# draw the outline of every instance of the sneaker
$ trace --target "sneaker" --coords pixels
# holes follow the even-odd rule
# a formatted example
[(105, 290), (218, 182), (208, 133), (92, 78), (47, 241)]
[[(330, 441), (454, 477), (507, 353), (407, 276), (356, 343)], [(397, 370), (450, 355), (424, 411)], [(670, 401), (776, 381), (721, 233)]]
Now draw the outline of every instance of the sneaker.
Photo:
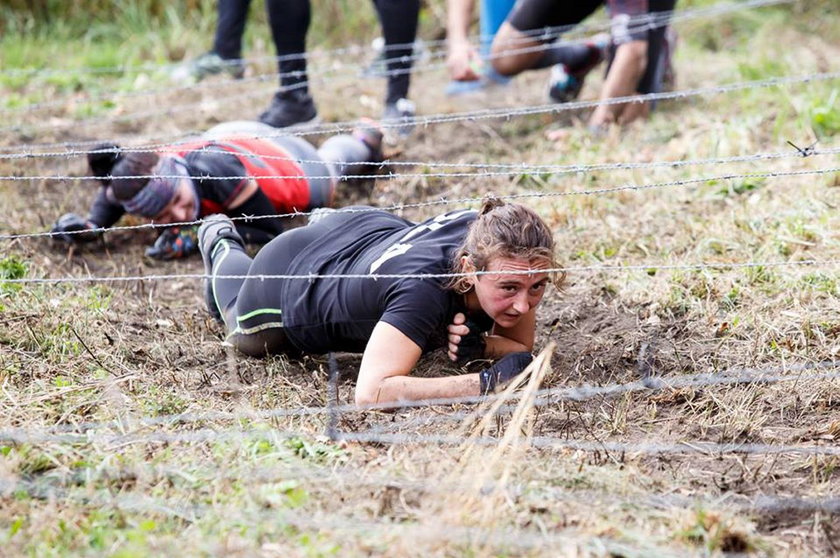
[(553, 102), (564, 103), (577, 99), (582, 89), (586, 75), (605, 59), (609, 45), (609, 35), (600, 34), (585, 44), (589, 50), (589, 57), (580, 67), (570, 68), (564, 64), (557, 64), (552, 67), (549, 82), (548, 96)]
[(405, 98), (401, 98), (394, 103), (387, 103), (383, 114), (382, 121), (383, 126), (400, 138), (405, 139), (410, 135), (415, 126), (414, 119), (416, 112), (415, 104), (411, 101)]
[(267, 110), (259, 116), (259, 121), (277, 128), (283, 128), (313, 124), (317, 123), (317, 111), (312, 97), (306, 92), (300, 89), (282, 90), (275, 94)]
[(198, 246), (204, 265), (205, 273), (208, 277), (205, 281), (205, 291), (204, 295), (208, 310), (216, 320), (222, 321), (221, 312), (216, 303), (212, 288), (212, 283), (209, 278), (212, 274), (214, 253), (220, 245), (219, 241), (223, 239), (231, 240), (244, 246), (244, 242), (237, 231), (233, 222), (227, 215), (215, 214), (205, 218), (197, 233)]
[(245, 72), (245, 63), (240, 59), (227, 60), (222, 58), (217, 54), (212, 52), (207, 52), (189, 62), (185, 67), (186, 73), (196, 82), (200, 81), (206, 77), (224, 72), (228, 74), (235, 79), (243, 79)]

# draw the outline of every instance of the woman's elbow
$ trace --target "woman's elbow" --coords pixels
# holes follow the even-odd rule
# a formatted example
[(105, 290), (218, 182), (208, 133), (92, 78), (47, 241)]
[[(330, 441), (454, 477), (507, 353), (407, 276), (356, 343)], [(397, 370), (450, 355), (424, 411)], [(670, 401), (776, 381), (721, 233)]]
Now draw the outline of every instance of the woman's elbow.
[(360, 407), (368, 407), (379, 403), (379, 393), (380, 389), (379, 386), (365, 385), (357, 385), (355, 391), (355, 404)]

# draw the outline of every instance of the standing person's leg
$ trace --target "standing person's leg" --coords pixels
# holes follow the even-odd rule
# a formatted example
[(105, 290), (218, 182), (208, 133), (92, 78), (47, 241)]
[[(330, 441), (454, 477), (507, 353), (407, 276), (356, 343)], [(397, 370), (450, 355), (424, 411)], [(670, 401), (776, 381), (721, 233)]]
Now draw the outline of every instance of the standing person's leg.
[[(407, 99), (411, 74), (413, 47), (417, 32), (420, 4), (420, 0), (373, 0), (382, 28), (385, 41), (385, 55), (387, 62), (388, 80), (383, 123), (392, 124), (414, 117), (415, 111), (414, 105)], [(407, 123), (397, 128), (397, 134), (407, 137), (414, 125)]]
[[(660, 57), (665, 54), (665, 40), (667, 28), (667, 14), (675, 7), (675, 0), (655, 0), (641, 2), (628, 0), (611, 0), (610, 4), (614, 52), (600, 97), (604, 99), (658, 91), (661, 86), (662, 68)], [(597, 106), (590, 119), (590, 126), (597, 128), (613, 123), (624, 124), (649, 114), (650, 102)], [(651, 20), (656, 19), (656, 25), (651, 29)], [(656, 12), (666, 12), (665, 16), (657, 15)]]
[(217, 53), (223, 60), (237, 60), (242, 58), (242, 41), (251, 0), (218, 0), (218, 18), (212, 53)]
[(217, 9), (217, 21), (214, 41), (212, 49), (189, 62), (184, 68), (176, 71), (175, 75), (179, 80), (189, 75), (196, 81), (200, 81), (206, 76), (218, 74), (225, 71), (238, 80), (244, 77), (245, 65), (241, 59), (242, 47), (242, 41), (251, 0), (218, 0)]
[(280, 89), (275, 95), (268, 109), (260, 117), (260, 121), (275, 127), (285, 127), (312, 122), (317, 118), (317, 112), (308, 87), (306, 52), (306, 38), (311, 18), (310, 0), (266, 0), (266, 6), (278, 60), (278, 70), (280, 74)]

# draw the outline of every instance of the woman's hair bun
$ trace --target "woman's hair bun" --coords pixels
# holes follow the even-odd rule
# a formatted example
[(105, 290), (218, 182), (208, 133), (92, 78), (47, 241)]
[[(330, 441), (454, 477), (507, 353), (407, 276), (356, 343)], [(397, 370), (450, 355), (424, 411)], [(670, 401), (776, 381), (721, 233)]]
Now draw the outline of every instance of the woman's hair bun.
[(486, 195), (482, 201), (482, 205), (479, 211), (479, 216), (484, 215), (490, 212), (499, 207), (506, 205), (503, 200), (491, 194)]
[(122, 152), (120, 146), (116, 144), (100, 144), (93, 149), (88, 155), (88, 161), (90, 168), (95, 176), (99, 178), (102, 183), (107, 185), (111, 180), (103, 178), (111, 175), (113, 167), (122, 157)]

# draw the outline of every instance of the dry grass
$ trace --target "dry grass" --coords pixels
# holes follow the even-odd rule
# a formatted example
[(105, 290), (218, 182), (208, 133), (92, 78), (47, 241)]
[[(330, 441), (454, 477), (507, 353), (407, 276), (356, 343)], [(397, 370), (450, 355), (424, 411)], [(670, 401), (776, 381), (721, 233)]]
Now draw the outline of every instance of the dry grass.
[[(221, 345), (221, 331), (203, 311), (198, 281), (137, 283), (0, 286), (0, 428), (38, 429), (94, 422), (87, 441), (36, 440), (0, 446), (0, 536), (4, 555), (217, 555), (221, 556), (422, 555), (705, 555), (732, 551), (780, 555), (836, 554), (840, 545), (838, 511), (803, 509), (783, 500), (762, 507), (760, 498), (816, 499), (837, 498), (837, 457), (694, 453), (669, 454), (537, 449), (526, 444), (530, 436), (609, 442), (700, 442), (835, 445), (840, 434), (840, 380), (803, 378), (797, 382), (687, 388), (530, 406), (528, 402), (496, 419), (462, 418), (470, 406), (343, 414), (338, 429), (413, 437), (475, 433), (498, 437), (498, 446), (330, 442), (325, 415), (149, 422), (148, 418), (186, 412), (247, 412), (326, 405), (328, 366), (325, 358), (251, 360)], [(556, 346), (550, 361), (533, 377), (547, 387), (633, 381), (641, 375), (663, 376), (832, 360), (840, 354), (840, 304), (836, 266), (749, 269), (577, 273), (547, 298), (540, 316), (540, 347)], [(555, 229), (561, 261), (569, 265), (721, 262), (840, 259), (840, 177), (827, 175), (733, 181), (605, 195), (543, 198), (532, 203)], [(544, 140), (543, 130), (559, 125), (548, 116), (421, 127), (399, 155), (403, 160), (461, 162), (592, 163), (721, 157), (787, 149), (786, 139), (800, 145), (835, 146), (838, 129), (825, 131), (813, 118), (837, 90), (837, 81), (663, 103), (648, 122), (593, 139), (582, 123), (585, 114), (561, 114), (566, 137), (558, 145)], [(840, 32), (836, 16), (825, 17), (818, 2), (810, 8), (776, 9), (681, 26), (680, 88), (832, 69), (840, 51), (828, 38)], [(122, 97), (102, 114), (122, 115), (192, 102), (195, 108), (136, 119), (80, 122), (76, 97), (42, 115), (21, 115), (3, 125), (24, 125), (28, 130), (3, 133), (2, 146), (110, 137), (167, 136), (258, 113), (273, 86), (218, 83), (218, 87), (147, 97)], [(766, 170), (814, 169), (837, 165), (836, 155), (728, 165), (646, 169), (549, 176), (396, 179), (345, 192), (342, 202), (384, 205), (407, 201), (507, 193), (566, 191)], [(24, 261), (30, 277), (199, 273), (200, 260), (162, 264), (141, 258), (153, 234), (112, 233), (106, 245), (71, 251), (42, 240), (3, 241), (1, 262)], [(0, 182), (0, 233), (42, 231), (59, 213), (85, 208), (94, 190), (77, 181)], [(446, 99), (440, 72), (416, 73), (413, 89), (422, 114), (543, 102), (545, 74), (526, 76), (479, 99)], [(325, 120), (342, 120), (379, 111), (382, 83), (353, 77), (313, 88)], [(87, 174), (80, 158), (0, 161), (0, 174)], [(340, 354), (340, 403), (350, 402), (359, 357)], [(439, 354), (423, 362), (420, 374), (457, 373)], [(596, 95), (598, 78), (586, 84), (584, 99)], [(405, 211), (418, 220), (436, 209)]]

